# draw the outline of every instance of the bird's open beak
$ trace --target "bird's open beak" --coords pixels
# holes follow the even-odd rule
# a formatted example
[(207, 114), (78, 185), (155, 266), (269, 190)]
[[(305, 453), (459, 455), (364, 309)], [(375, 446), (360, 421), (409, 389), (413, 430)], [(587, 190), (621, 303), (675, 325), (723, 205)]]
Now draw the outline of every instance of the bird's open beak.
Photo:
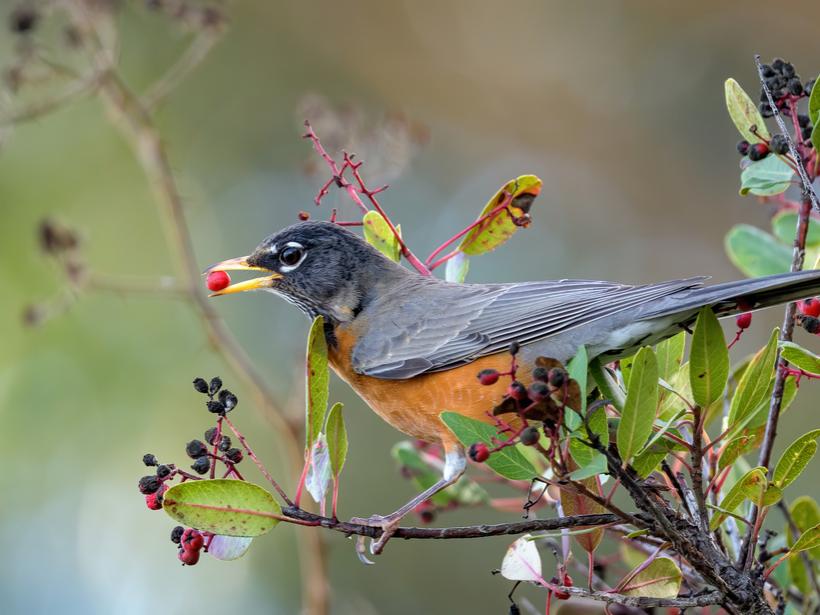
[(214, 271), (265, 271), (269, 275), (253, 278), (245, 281), (234, 283), (219, 291), (213, 292), (208, 296), (212, 297), (248, 291), (264, 289), (272, 287), (275, 280), (280, 279), (283, 275), (271, 271), (263, 267), (253, 266), (248, 263), (248, 256), (244, 256), (223, 261), (213, 265), (206, 269), (203, 273), (206, 275)]

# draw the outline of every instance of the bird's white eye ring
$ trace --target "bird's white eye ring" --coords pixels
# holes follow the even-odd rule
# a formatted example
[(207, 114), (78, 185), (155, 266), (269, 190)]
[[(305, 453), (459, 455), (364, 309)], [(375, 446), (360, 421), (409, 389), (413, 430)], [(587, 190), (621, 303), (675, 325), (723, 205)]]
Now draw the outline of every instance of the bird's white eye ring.
[(302, 245), (296, 242), (288, 242), (279, 253), (279, 260), (282, 265), (280, 269), (281, 272), (286, 273), (292, 271), (298, 267), (304, 259), (306, 255), (306, 250)]

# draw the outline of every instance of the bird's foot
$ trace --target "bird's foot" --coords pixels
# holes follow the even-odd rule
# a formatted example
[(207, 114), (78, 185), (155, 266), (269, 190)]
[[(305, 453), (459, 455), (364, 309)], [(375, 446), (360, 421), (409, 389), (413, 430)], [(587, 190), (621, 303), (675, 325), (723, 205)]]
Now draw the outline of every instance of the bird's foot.
[[(371, 539), (369, 551), (373, 555), (377, 555), (381, 554), (386, 544), (395, 533), (399, 526), (402, 516), (390, 515), (386, 516), (376, 515), (366, 518), (361, 518), (355, 517), (350, 520), (350, 523), (369, 526), (381, 529), (382, 533), (378, 538)], [(357, 553), (360, 559), (365, 563), (371, 563), (365, 556), (365, 536), (360, 536), (357, 542)]]

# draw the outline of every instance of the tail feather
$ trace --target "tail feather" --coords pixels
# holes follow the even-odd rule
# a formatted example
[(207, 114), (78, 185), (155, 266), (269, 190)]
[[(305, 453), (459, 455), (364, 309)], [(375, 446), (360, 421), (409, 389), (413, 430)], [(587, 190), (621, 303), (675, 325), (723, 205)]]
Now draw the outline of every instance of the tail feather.
[(820, 270), (803, 271), (778, 274), (758, 278), (742, 280), (702, 287), (696, 287), (681, 293), (676, 294), (660, 304), (650, 317), (662, 317), (710, 305), (718, 316), (727, 316), (746, 311), (760, 309), (802, 299), (820, 294)]

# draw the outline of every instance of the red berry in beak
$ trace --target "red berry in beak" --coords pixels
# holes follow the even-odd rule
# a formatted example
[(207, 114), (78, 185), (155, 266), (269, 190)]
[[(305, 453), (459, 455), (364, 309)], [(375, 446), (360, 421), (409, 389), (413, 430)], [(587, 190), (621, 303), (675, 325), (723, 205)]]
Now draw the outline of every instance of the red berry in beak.
[(178, 558), (183, 564), (191, 566), (197, 564), (200, 556), (200, 550), (191, 550), (183, 549), (178, 552)]
[(206, 282), (209, 290), (216, 292), (223, 290), (230, 285), (231, 281), (230, 276), (224, 271), (212, 271), (208, 274)]
[(752, 320), (752, 312), (744, 312), (736, 316), (736, 324), (739, 329), (744, 330), (748, 328), (751, 324)]

